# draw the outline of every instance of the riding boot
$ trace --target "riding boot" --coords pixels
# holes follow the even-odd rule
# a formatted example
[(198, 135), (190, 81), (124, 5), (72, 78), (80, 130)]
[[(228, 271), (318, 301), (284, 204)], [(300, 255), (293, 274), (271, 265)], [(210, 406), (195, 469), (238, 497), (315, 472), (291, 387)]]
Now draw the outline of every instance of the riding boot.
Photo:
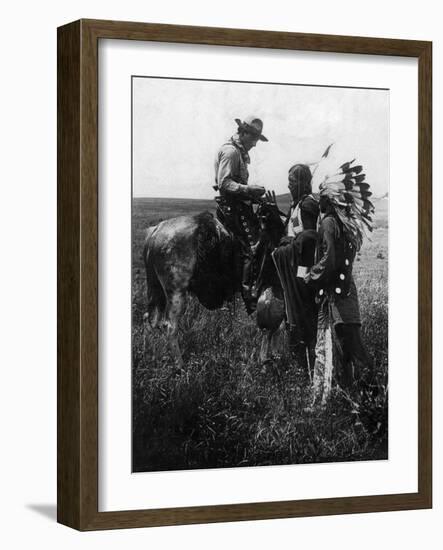
[(242, 295), (248, 315), (252, 314), (256, 310), (257, 302), (257, 296), (254, 294), (252, 286), (252, 258), (250, 254), (245, 254), (243, 258), (242, 286)]
[(250, 315), (256, 310), (257, 304), (257, 298), (253, 295), (251, 287), (247, 285), (243, 284), (242, 285), (242, 292), (241, 292), (247, 313), (249, 315)]

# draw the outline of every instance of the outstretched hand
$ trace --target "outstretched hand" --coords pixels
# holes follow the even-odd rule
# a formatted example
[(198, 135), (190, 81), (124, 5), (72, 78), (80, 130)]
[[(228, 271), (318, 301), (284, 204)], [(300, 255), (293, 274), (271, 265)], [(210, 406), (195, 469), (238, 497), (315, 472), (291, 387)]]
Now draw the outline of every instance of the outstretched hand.
[(265, 197), (265, 202), (272, 205), (277, 206), (275, 191), (267, 191)]

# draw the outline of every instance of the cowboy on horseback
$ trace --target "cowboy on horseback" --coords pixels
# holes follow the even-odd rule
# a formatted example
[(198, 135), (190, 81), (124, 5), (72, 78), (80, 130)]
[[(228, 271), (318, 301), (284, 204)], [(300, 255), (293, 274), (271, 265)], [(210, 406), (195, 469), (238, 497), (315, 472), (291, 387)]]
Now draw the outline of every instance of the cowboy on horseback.
[(253, 115), (243, 120), (235, 119), (238, 127), (237, 132), (225, 143), (220, 147), (215, 160), (215, 183), (214, 188), (219, 191), (220, 196), (216, 198), (218, 204), (217, 216), (220, 220), (237, 238), (240, 244), (242, 294), (248, 314), (252, 313), (256, 307), (256, 297), (253, 292), (253, 270), (254, 246), (259, 236), (259, 223), (253, 209), (253, 204), (259, 201), (265, 193), (265, 187), (248, 183), (249, 175), (247, 166), (250, 162), (249, 151), (260, 141), (266, 142), (269, 140), (262, 134), (263, 122)]

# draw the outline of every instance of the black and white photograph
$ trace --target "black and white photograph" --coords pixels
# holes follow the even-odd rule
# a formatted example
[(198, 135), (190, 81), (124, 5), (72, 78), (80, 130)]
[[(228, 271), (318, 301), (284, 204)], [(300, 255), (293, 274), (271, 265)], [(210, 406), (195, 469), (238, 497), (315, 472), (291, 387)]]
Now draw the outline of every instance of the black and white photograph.
[(388, 460), (389, 144), (389, 89), (339, 87), (298, 84), (185, 79), (140, 75), (132, 77), (132, 472), (145, 472), (383, 460)]
[(263, 550), (283, 545), (332, 550), (437, 550), (442, 546), (443, 494), (439, 467), (443, 460), (443, 369), (438, 365), (443, 349), (443, 214), (442, 167), (437, 152), (443, 150), (443, 38), (439, 3), (429, 0), (404, 6), (381, 0), (357, 4), (350, 0), (309, 2), (228, 0), (216, 5), (202, 0), (37, 2), (25, 1), (4, 3), (2, 114), (2, 362), (2, 548), (60, 550), (132, 549)]

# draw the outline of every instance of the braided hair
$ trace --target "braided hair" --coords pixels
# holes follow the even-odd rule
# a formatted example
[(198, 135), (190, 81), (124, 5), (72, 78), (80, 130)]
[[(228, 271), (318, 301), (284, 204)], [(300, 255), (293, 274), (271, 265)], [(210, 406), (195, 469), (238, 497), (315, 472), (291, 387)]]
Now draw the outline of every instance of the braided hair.
[(303, 197), (312, 193), (312, 186), (311, 182), (312, 178), (312, 174), (309, 166), (302, 164), (294, 164), (289, 170), (288, 176), (289, 182), (288, 186), (291, 193), (294, 204), (297, 204)]

